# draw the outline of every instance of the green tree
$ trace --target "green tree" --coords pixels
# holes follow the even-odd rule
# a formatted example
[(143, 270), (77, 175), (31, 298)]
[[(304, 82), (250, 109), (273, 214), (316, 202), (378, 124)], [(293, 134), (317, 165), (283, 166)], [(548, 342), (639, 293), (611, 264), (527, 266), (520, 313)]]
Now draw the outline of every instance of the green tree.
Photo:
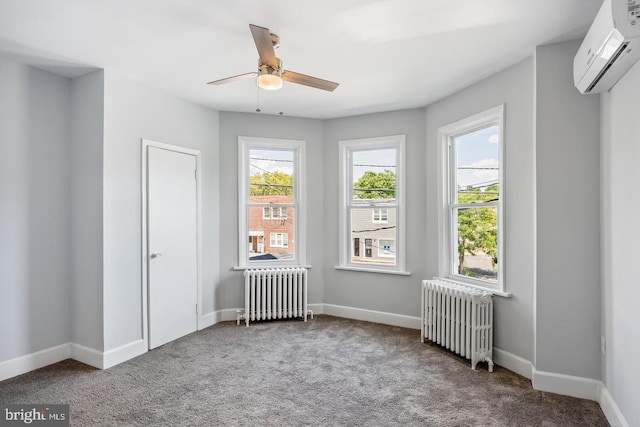
[(386, 171), (378, 173), (371, 171), (366, 171), (354, 184), (354, 197), (358, 199), (372, 199), (395, 198), (395, 175), (393, 171), (389, 170), (384, 170)]
[(250, 196), (275, 195), (293, 195), (293, 175), (277, 171), (273, 172), (260, 172), (250, 176)]
[[(466, 208), (458, 210), (458, 258), (459, 263), (458, 270), (458, 274), (465, 274), (464, 267), (465, 259), (465, 255), (475, 255), (479, 253), (483, 253), (489, 255), (492, 260), (492, 264), (494, 268), (497, 261), (497, 215), (496, 208), (490, 207), (480, 207), (476, 208)], [(493, 184), (483, 189), (469, 187), (458, 192), (458, 203), (465, 204), (470, 203), (485, 202), (495, 200), (499, 197), (499, 189), (497, 184)]]

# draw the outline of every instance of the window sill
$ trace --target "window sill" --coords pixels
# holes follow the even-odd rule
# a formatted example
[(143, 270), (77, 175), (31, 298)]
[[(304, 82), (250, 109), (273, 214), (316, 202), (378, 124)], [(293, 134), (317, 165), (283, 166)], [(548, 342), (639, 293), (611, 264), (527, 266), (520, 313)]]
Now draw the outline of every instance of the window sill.
[(411, 275), (411, 272), (392, 270), (379, 269), (371, 268), (358, 267), (348, 266), (335, 266), (334, 268), (337, 270), (355, 271), (360, 272), (377, 273), (397, 275), (402, 275), (407, 276)]
[(234, 271), (242, 271), (252, 269), (261, 269), (282, 268), (301, 268), (312, 269), (311, 265), (306, 265), (292, 264), (288, 265), (282, 264), (276, 265), (265, 265), (243, 266), (233, 266), (232, 269)]
[(433, 278), (437, 280), (442, 280), (446, 282), (450, 282), (458, 285), (465, 286), (484, 291), (491, 293), (491, 294), (507, 298), (511, 298), (513, 294), (499, 290), (481, 286), (473, 284), (459, 280), (447, 278), (435, 277)]

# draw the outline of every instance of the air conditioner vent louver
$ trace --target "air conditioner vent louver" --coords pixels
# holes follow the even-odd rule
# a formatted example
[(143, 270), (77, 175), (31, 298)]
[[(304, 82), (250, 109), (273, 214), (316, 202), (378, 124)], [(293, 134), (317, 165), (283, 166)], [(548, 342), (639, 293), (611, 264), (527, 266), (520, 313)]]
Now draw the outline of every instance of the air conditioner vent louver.
[(590, 93), (593, 89), (600, 81), (615, 62), (624, 51), (625, 51), (629, 44), (629, 42), (624, 42), (618, 49), (605, 66), (596, 77), (593, 82), (588, 87), (585, 93)]

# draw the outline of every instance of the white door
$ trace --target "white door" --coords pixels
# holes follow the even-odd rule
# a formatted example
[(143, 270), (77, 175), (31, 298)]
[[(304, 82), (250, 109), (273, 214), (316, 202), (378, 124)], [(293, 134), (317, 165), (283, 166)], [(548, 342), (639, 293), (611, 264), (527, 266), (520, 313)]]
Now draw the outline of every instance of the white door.
[(196, 157), (192, 155), (150, 146), (147, 155), (147, 183), (148, 289), (148, 311), (149, 349), (154, 348), (195, 331), (197, 327), (197, 202), (196, 179)]

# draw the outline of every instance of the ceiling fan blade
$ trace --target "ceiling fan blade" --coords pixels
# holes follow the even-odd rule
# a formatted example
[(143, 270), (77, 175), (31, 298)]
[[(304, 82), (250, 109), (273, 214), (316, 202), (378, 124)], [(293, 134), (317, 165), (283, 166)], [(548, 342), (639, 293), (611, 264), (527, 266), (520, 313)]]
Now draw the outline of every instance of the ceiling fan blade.
[(250, 28), (256, 47), (258, 51), (261, 63), (276, 69), (278, 68), (278, 63), (273, 46), (272, 37), (270, 31), (266, 28), (250, 24)]
[(289, 82), (308, 86), (328, 91), (334, 91), (338, 87), (339, 83), (337, 83), (303, 74), (287, 70), (282, 72), (282, 79)]
[(257, 72), (249, 72), (251, 73), (247, 73), (234, 76), (209, 82), (206, 84), (216, 85), (220, 85), (237, 81), (245, 79), (250, 77), (254, 77), (257, 76)]

